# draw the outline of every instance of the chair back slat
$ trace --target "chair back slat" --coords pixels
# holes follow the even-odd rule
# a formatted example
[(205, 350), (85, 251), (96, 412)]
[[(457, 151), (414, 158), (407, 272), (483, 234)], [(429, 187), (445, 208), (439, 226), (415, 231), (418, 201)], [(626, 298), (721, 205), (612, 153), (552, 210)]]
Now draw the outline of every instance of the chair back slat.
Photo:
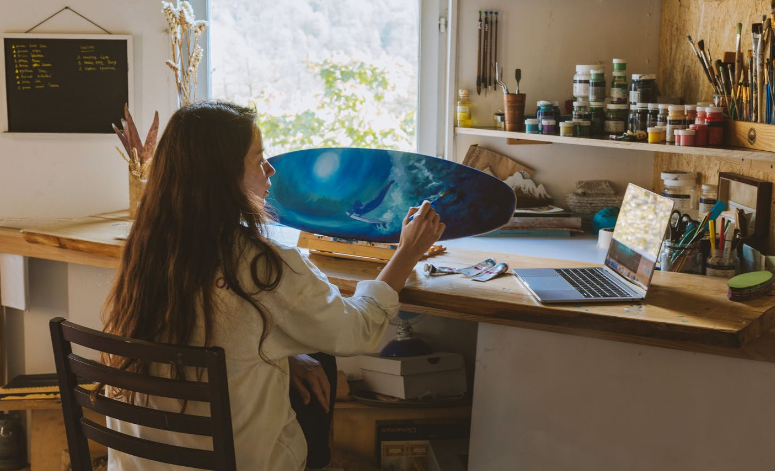
[(64, 339), (69, 342), (102, 352), (141, 360), (148, 362), (175, 364), (196, 367), (207, 367), (207, 349), (202, 348), (192, 350), (188, 347), (182, 347), (127, 338), (109, 334), (70, 323), (65, 323), (62, 327)]
[[(236, 465), (224, 349), (216, 347), (179, 347), (135, 340), (107, 334), (70, 323), (61, 317), (49, 321), (71, 461), (73, 471), (93, 471), (87, 439), (92, 439), (110, 448), (138, 457), (181, 466), (219, 471), (236, 471)], [(123, 389), (149, 395), (175, 398), (209, 403), (211, 417), (205, 417), (170, 412), (126, 403), (99, 395), (92, 404), (89, 392), (77, 385), (77, 375)], [(103, 352), (144, 361), (205, 368), (208, 382), (176, 380), (120, 370), (81, 357), (72, 353), (71, 342)], [(198, 450), (161, 443), (121, 433), (85, 419), (83, 415), (83, 407), (119, 420), (158, 429), (212, 437), (213, 450)]]
[(209, 402), (209, 389), (206, 383), (169, 379), (125, 371), (109, 367), (92, 360), (85, 359), (75, 354), (70, 354), (67, 358), (67, 362), (71, 371), (77, 375), (96, 382), (102, 382), (116, 387), (150, 395), (205, 402)]
[(109, 448), (139, 457), (175, 465), (203, 469), (215, 469), (216, 464), (214, 459), (215, 455), (213, 451), (197, 449), (165, 444), (139, 438), (118, 432), (98, 424), (86, 418), (80, 418), (81, 432), (88, 438)]
[(74, 390), (76, 401), (81, 407), (85, 407), (98, 413), (122, 421), (153, 428), (170, 431), (205, 436), (212, 436), (212, 422), (210, 417), (155, 410), (133, 405), (128, 403), (108, 398), (102, 395), (97, 395), (94, 402), (91, 401), (91, 392), (79, 387)]

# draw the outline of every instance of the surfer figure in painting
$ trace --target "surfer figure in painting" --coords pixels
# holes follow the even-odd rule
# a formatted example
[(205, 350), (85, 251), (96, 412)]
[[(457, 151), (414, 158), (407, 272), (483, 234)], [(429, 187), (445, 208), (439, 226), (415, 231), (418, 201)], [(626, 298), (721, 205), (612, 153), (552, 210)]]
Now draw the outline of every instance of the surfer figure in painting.
[(388, 182), (388, 183), (374, 199), (365, 204), (361, 203), (360, 201), (356, 201), (351, 212), (347, 212), (347, 215), (354, 219), (372, 224), (378, 224), (383, 226), (387, 224), (386, 222), (367, 218), (363, 216), (374, 210), (382, 203), (391, 187), (395, 183), (395, 179)]

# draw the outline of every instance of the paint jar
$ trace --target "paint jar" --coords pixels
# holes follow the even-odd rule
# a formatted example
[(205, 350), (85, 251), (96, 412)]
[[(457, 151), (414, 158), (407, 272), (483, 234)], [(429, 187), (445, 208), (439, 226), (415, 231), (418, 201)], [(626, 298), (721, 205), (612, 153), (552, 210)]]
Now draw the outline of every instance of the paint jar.
[(637, 132), (641, 131), (646, 132), (648, 128), (648, 103), (638, 103), (636, 108), (630, 108), (629, 125), (629, 130), (633, 132)]
[(723, 108), (719, 107), (708, 107), (706, 110), (706, 122), (708, 126), (708, 145), (712, 147), (720, 147), (723, 145), (724, 133), (724, 127)]
[(702, 184), (701, 189), (701, 193), (699, 199), (699, 211), (698, 218), (702, 219), (704, 215), (711, 211), (713, 207), (717, 201), (717, 185), (709, 184)]
[(458, 127), (472, 127), (472, 105), (468, 91), (464, 89), (460, 89), (458, 93), (458, 97), (456, 109), (456, 119)]
[(669, 105), (667, 104), (658, 104), (658, 109), (657, 126), (667, 126), (667, 122), (669, 114), (669, 109), (668, 111)]
[(621, 134), (625, 132), (626, 128), (628, 104), (608, 104), (607, 106), (605, 124), (605, 133), (610, 134)]
[(661, 133), (661, 142), (664, 143), (666, 142), (666, 126), (657, 126)]
[(525, 132), (529, 134), (540, 134), (539, 125), (540, 121), (537, 119), (525, 119)]
[(590, 120), (591, 118), (589, 108), (589, 102), (581, 100), (574, 102), (573, 106), (572, 119), (575, 121)]
[(717, 95), (717, 94), (713, 96), (713, 103), (710, 107), (718, 107), (722, 108), (723, 115), (724, 119), (730, 119), (729, 109), (730, 97), (727, 95)]
[(605, 125), (604, 126), (606, 115), (606, 102), (592, 102), (590, 105), (591, 136), (599, 136), (604, 133)]
[(574, 77), (573, 94), (575, 98), (586, 99), (589, 97), (589, 93), (590, 71), (593, 66), (587, 65), (576, 65), (576, 73)]
[(613, 64), (613, 71), (616, 72), (625, 72), (627, 67), (627, 61), (623, 59), (617, 59), (615, 58), (612, 60)]
[(606, 93), (606, 80), (604, 71), (600, 69), (595, 69), (590, 72), (589, 91), (589, 102), (605, 101)]
[(659, 107), (658, 103), (648, 103), (648, 127), (654, 127), (658, 125)]
[(694, 123), (699, 124), (705, 124), (706, 118), (706, 108), (708, 107), (702, 107), (698, 105), (696, 109), (696, 116), (694, 122)]
[(689, 245), (684, 245), (668, 240), (664, 240), (658, 258), (660, 266), (660, 270), (664, 272), (675, 272), (697, 274), (704, 274), (704, 255), (699, 242)]
[(498, 111), (493, 114), (493, 120), (497, 129), (504, 130), (505, 128), (505, 115), (503, 111)]
[(566, 121), (559, 124), (560, 135), (566, 137), (575, 137), (576, 133), (576, 121)]
[(692, 123), (695, 122), (697, 114), (697, 109), (696, 105), (692, 105), (688, 104), (686, 105), (685, 106), (685, 117), (687, 124), (687, 125)]
[(553, 115), (554, 115), (553, 119), (558, 123), (561, 121), (562, 115), (561, 111), (559, 107), (559, 102), (557, 101), (553, 101), (552, 104)]
[(694, 146), (695, 142), (695, 130), (685, 129), (683, 130), (675, 130), (675, 145), (682, 146)]
[(650, 127), (647, 129), (648, 137), (648, 143), (662, 143), (662, 133), (660, 127)]
[(612, 73), (611, 92), (610, 91), (611, 98), (611, 103), (617, 103), (626, 104), (628, 100), (628, 85), (625, 72), (616, 70)]
[(662, 196), (672, 199), (674, 203), (674, 209), (682, 210), (682, 212), (688, 209), (692, 209), (696, 208), (696, 177), (694, 172), (684, 171), (667, 171), (661, 173), (661, 178), (663, 182)]
[(652, 103), (657, 102), (657, 92), (656, 75), (650, 74), (632, 74), (632, 80), (630, 90), (630, 105), (634, 107), (638, 103)]
[(546, 119), (553, 119), (554, 115), (552, 103), (548, 101), (543, 100), (537, 102), (538, 109), (535, 118), (539, 120), (539, 132), (542, 128), (541, 120)]
[(733, 278), (739, 271), (739, 262), (736, 251), (730, 250), (716, 249), (718, 250), (711, 250), (710, 254), (706, 260), (706, 270), (705, 275), (710, 276), (724, 278)]
[(683, 105), (671, 105), (668, 107), (669, 113), (667, 123), (667, 129), (666, 142), (671, 143), (675, 143), (675, 138), (674, 134), (676, 130), (682, 129), (686, 129), (685, 112)]
[(541, 133), (545, 135), (553, 135), (557, 134), (557, 127), (556, 120), (552, 119), (541, 119)]
[(688, 128), (695, 131), (695, 146), (704, 147), (708, 145), (708, 126), (705, 124), (690, 124)]
[(576, 121), (576, 135), (579, 137), (591, 137), (591, 121), (587, 120), (582, 120), (580, 121)]

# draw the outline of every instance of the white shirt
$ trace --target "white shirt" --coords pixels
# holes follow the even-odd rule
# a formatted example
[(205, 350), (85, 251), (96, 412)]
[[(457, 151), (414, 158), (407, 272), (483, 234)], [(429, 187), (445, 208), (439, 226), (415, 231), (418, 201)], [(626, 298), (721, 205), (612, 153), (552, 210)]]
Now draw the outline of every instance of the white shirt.
[[(277, 252), (286, 263), (277, 289), (254, 296), (272, 320), (270, 332), (263, 345), (264, 354), (278, 366), (269, 365), (259, 357), (258, 345), (262, 329), (259, 315), (251, 305), (224, 286), (222, 280), (216, 282), (215, 296), (216, 310), (214, 330), (211, 344), (225, 349), (236, 458), (238, 470), (255, 471), (304, 470), (307, 452), (305, 438), (290, 406), (289, 395), (288, 356), (319, 351), (340, 356), (355, 355), (374, 351), (391, 319), (399, 312), (398, 294), (388, 285), (380, 281), (361, 281), (351, 298), (342, 297), (337, 287), (329, 283), (326, 276), (295, 248), (276, 245)], [(143, 427), (108, 418), (108, 427), (130, 435), (185, 447), (212, 449), (210, 438), (171, 432)], [(188, 469), (138, 458), (110, 449), (108, 471), (166, 471)], [(259, 250), (251, 245), (240, 256), (239, 280), (249, 294), (254, 286), (249, 271), (249, 262)], [(180, 412), (179, 401), (166, 398), (151, 397), (149, 407)], [(186, 413), (209, 416), (209, 410), (204, 403), (189, 402)], [(203, 337), (200, 327), (192, 344), (201, 346)]]

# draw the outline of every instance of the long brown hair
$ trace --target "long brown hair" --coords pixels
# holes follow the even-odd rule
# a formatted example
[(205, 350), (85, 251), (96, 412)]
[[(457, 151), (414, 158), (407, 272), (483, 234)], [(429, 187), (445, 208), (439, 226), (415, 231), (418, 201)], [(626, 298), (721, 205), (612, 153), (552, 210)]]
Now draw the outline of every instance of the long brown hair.
[[(254, 139), (261, 139), (255, 128), (256, 113), (249, 109), (227, 102), (199, 102), (179, 109), (170, 119), (158, 144), (144, 196), (125, 246), (113, 288), (106, 302), (104, 318), (106, 332), (138, 339), (188, 346), (192, 342), (199, 310), (204, 314), (204, 345), (211, 345), (214, 311), (213, 290), (218, 269), (232, 292), (249, 302), (255, 308), (263, 327), (259, 345), (260, 358), (270, 362), (261, 349), (272, 320), (252, 295), (276, 288), (282, 274), (283, 263), (266, 237), (265, 224), (270, 218), (266, 208), (243, 190), (244, 159)], [(240, 232), (259, 248), (249, 267), (255, 287), (240, 286), (237, 275), (239, 255), (236, 250)], [(114, 367), (147, 374), (150, 365), (134, 359), (104, 355), (102, 361)], [(171, 375), (177, 379), (187, 379), (181, 366), (171, 365)], [(114, 395), (134, 401), (134, 391), (115, 391)], [(263, 277), (258, 277), (259, 264)]]

